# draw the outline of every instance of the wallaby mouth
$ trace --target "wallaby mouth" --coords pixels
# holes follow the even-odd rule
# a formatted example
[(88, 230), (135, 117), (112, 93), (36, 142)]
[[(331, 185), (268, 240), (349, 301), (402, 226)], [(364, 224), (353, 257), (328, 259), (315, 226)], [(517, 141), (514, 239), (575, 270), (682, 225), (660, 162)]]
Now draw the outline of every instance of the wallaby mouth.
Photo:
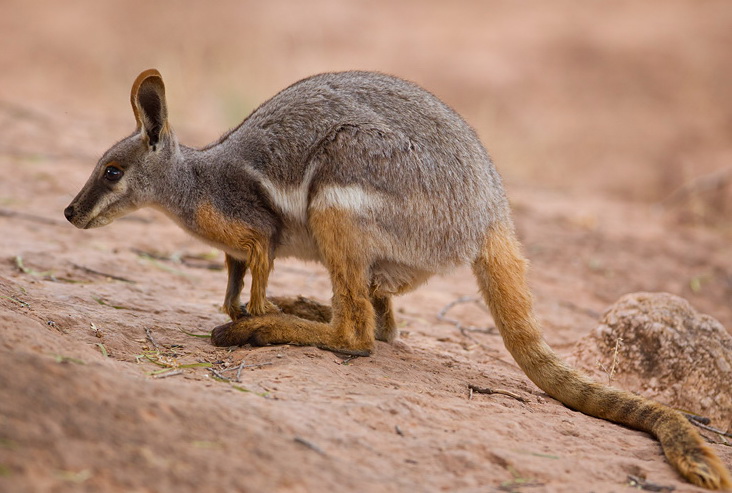
[(137, 204), (124, 195), (107, 195), (96, 201), (90, 210), (87, 206), (88, 200), (84, 199), (74, 199), (68, 207), (64, 211), (64, 215), (66, 219), (79, 229), (90, 229), (102, 227), (108, 225), (116, 219), (125, 215), (139, 208)]
[(69, 222), (80, 229), (90, 229), (103, 226), (110, 223), (110, 219), (98, 215), (90, 218), (79, 214), (73, 203), (64, 209), (64, 215)]

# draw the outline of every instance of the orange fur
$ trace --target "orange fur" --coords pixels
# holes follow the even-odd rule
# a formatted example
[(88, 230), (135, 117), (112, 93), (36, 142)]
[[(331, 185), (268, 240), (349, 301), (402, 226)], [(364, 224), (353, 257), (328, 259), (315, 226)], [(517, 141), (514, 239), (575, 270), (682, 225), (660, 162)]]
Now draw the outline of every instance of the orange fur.
[(265, 236), (253, 229), (237, 221), (226, 218), (210, 204), (206, 202), (200, 205), (196, 213), (196, 223), (202, 236), (210, 240), (246, 254), (246, 262), (252, 274), (252, 281), (250, 299), (246, 310), (252, 315), (261, 315), (278, 311), (276, 307), (266, 299), (266, 289), (269, 275), (273, 266), (269, 252), (269, 241)]
[(373, 350), (374, 342), (375, 312), (369, 296), (368, 253), (358, 229), (349, 213), (335, 208), (313, 212), (310, 219), (310, 227), (326, 266), (330, 272), (333, 289), (332, 315), (330, 323), (303, 319), (287, 313), (268, 314), (260, 317), (243, 318), (216, 328), (212, 333), (212, 340), (215, 344), (227, 346), (250, 342), (256, 344), (286, 343), (315, 346), (349, 354), (368, 355)]

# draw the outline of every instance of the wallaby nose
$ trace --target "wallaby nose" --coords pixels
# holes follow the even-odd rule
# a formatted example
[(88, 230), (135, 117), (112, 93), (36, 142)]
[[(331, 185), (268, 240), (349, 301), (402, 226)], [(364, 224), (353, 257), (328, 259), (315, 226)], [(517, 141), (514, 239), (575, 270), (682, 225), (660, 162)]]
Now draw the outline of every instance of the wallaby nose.
[(74, 209), (73, 205), (71, 205), (64, 209), (64, 216), (65, 216), (67, 220), (71, 221), (74, 215)]

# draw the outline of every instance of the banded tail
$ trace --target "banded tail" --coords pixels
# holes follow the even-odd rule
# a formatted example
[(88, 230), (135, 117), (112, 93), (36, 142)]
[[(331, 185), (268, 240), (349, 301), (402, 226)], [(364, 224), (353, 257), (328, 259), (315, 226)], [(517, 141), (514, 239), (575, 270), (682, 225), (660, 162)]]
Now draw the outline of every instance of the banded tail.
[(527, 263), (521, 254), (519, 243), (511, 226), (499, 223), (490, 230), (481, 253), (472, 265), (482, 294), (490, 308), (505, 345), (522, 369), (535, 384), (549, 395), (575, 410), (650, 433), (658, 439), (669, 462), (690, 482), (709, 489), (726, 489), (732, 487), (732, 479), (729, 472), (717, 456), (683, 415), (676, 410), (642, 397), (594, 382), (565, 363), (545, 342), (533, 313), (532, 298), (526, 282)]

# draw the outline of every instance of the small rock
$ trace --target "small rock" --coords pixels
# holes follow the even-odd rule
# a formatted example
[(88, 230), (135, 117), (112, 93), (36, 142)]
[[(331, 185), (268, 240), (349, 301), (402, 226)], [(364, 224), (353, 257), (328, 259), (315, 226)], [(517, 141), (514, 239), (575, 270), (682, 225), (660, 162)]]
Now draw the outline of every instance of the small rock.
[(693, 309), (685, 299), (666, 293), (634, 293), (624, 296), (604, 313), (599, 326), (577, 344), (570, 359), (575, 365), (591, 374), (600, 381), (607, 382), (618, 339), (622, 340), (619, 346), (611, 384), (640, 394), (671, 406), (708, 417), (714, 426), (728, 431), (732, 430), (732, 337), (718, 321)]

